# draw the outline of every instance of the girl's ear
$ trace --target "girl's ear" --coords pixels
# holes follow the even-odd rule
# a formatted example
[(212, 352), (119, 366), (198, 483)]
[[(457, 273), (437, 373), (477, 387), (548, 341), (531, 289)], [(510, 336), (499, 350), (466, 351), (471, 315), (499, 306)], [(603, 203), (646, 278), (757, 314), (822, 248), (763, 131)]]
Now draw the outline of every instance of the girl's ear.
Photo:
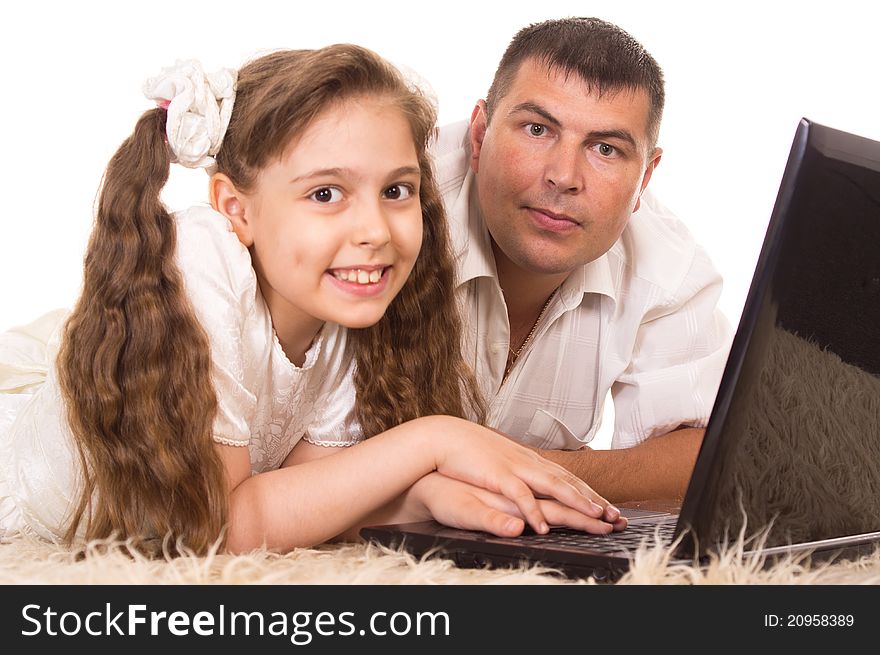
[(246, 247), (250, 247), (253, 243), (252, 227), (246, 215), (247, 198), (235, 186), (225, 174), (217, 173), (210, 179), (209, 188), (211, 206), (217, 211), (225, 216), (231, 223), (234, 231), (242, 244)]

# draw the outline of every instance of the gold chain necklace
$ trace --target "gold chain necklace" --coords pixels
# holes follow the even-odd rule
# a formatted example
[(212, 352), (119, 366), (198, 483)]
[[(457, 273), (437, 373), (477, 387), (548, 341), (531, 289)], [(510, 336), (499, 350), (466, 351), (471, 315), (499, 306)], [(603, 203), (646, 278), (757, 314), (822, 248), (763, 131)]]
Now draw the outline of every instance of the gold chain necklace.
[(523, 342), (515, 351), (509, 346), (509, 353), (508, 362), (504, 374), (504, 379), (506, 379), (517, 360), (534, 335), (556, 292), (555, 288), (544, 304), (530, 331)]

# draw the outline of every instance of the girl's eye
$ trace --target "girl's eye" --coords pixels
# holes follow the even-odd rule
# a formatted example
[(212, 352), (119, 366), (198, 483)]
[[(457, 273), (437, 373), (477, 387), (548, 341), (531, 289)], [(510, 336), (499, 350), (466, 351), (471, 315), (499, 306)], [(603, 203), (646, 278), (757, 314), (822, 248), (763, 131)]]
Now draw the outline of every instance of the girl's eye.
[(539, 124), (535, 124), (533, 123), (526, 126), (528, 131), (530, 135), (535, 136), (543, 136), (546, 132), (546, 126)]
[(412, 197), (414, 190), (409, 185), (401, 184), (396, 184), (387, 188), (383, 193), (384, 197), (391, 200), (404, 200)]
[(323, 187), (313, 192), (310, 197), (314, 200), (321, 203), (326, 203), (326, 204), (338, 202), (342, 199), (342, 194), (339, 189), (332, 187)]
[(614, 147), (608, 144), (604, 143), (600, 143), (598, 146), (598, 151), (602, 156), (609, 157), (615, 153), (616, 151)]

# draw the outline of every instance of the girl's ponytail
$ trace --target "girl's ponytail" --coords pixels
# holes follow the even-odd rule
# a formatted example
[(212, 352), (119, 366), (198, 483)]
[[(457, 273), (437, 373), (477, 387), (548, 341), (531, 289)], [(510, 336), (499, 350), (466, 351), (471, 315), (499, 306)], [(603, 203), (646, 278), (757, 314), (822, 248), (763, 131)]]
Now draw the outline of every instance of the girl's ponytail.
[(71, 517), (66, 539), (81, 533), (88, 539), (113, 537), (131, 540), (138, 550), (154, 553), (163, 548), (176, 553), (182, 546), (202, 554), (215, 542), (226, 520), (224, 471), (211, 437), (217, 401), (211, 382), (211, 360), (208, 340), (190, 306), (175, 260), (176, 234), (174, 222), (159, 198), (167, 178), (172, 156), (165, 138), (166, 110), (161, 108), (146, 112), (108, 164), (99, 199), (96, 220), (86, 252), (82, 295), (67, 323), (58, 360), (58, 373), (69, 425), (82, 462), (83, 477), (80, 497)]

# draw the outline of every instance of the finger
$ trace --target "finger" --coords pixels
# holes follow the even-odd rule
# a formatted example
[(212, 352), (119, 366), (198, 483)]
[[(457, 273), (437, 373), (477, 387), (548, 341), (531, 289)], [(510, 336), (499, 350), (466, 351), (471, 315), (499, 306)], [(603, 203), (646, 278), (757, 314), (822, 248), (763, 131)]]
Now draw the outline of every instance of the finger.
[(626, 519), (622, 517), (619, 509), (611, 504), (606, 504), (603, 518), (607, 521), (611, 523), (615, 523), (621, 520), (626, 524)]
[(481, 487), (470, 486), (470, 493), (478, 499), (482, 503), (501, 512), (517, 517), (522, 518), (516, 504), (506, 497), (500, 494)]
[(525, 522), (521, 518), (497, 511), (491, 508), (485, 507), (482, 513), (479, 517), (480, 522), (477, 526), (478, 529), (503, 537), (513, 537), (521, 535), (525, 527)]
[(613, 525), (598, 518), (589, 517), (571, 508), (552, 500), (542, 500), (540, 503), (544, 514), (552, 525), (565, 527), (594, 534), (610, 534), (614, 529)]
[(628, 521), (624, 516), (620, 516), (617, 520), (613, 522), (614, 531), (618, 532), (624, 530), (628, 525)]
[(480, 530), (504, 537), (512, 537), (520, 535), (524, 529), (525, 523), (520, 517), (504, 512), (484, 503), (475, 496), (471, 496), (462, 502), (462, 507), (465, 517), (457, 527), (474, 530)]
[(527, 483), (514, 475), (507, 475), (502, 478), (498, 491), (514, 503), (522, 516), (537, 534), (544, 534), (549, 531), (549, 526), (540, 508), (538, 501), (533, 494)]
[(592, 500), (590, 496), (583, 493), (581, 485), (572, 484), (570, 477), (566, 476), (561, 477), (552, 469), (538, 469), (530, 468), (523, 471), (516, 471), (521, 479), (537, 494), (552, 498), (593, 518), (600, 518), (606, 509)]

